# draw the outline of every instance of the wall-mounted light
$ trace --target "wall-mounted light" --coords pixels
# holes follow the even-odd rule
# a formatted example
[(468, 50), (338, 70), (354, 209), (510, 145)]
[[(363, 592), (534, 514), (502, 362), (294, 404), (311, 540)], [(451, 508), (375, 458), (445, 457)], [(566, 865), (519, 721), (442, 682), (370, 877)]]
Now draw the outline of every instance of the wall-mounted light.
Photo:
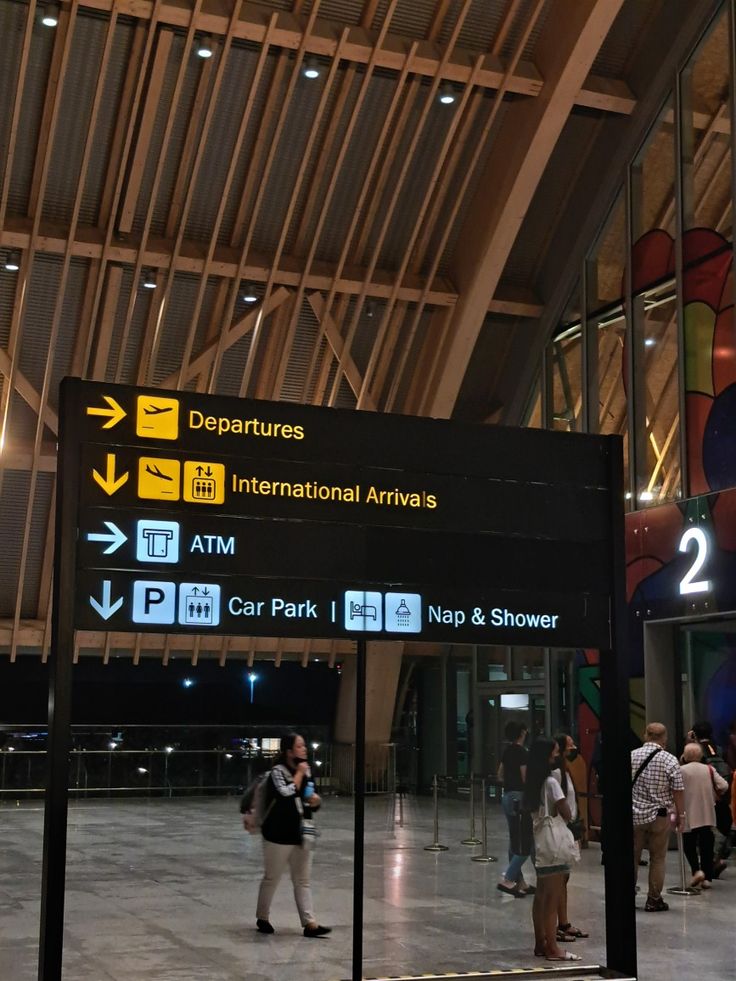
[(207, 59), (212, 57), (213, 52), (211, 36), (207, 35), (203, 35), (198, 41), (196, 49), (196, 53), (200, 58)]
[(143, 279), (142, 284), (144, 288), (149, 289), (155, 289), (157, 285), (155, 275), (152, 270), (146, 270)]
[(317, 61), (312, 55), (305, 60), (302, 72), (305, 78), (310, 79), (315, 79), (319, 77), (321, 72), (319, 63)]
[(13, 248), (7, 255), (5, 259), (4, 266), (5, 270), (12, 272), (18, 271), (20, 267), (20, 263), (21, 255), (19, 250)]
[(255, 287), (252, 283), (246, 283), (243, 290), (242, 298), (244, 302), (251, 304), (258, 301), (258, 296)]
[(51, 28), (58, 26), (59, 14), (59, 7), (58, 3), (51, 2), (46, 4), (45, 3), (41, 17), (41, 23), (45, 26)]
[(449, 82), (444, 82), (440, 88), (438, 97), (440, 104), (447, 105), (453, 104), (456, 100), (456, 94), (452, 86)]

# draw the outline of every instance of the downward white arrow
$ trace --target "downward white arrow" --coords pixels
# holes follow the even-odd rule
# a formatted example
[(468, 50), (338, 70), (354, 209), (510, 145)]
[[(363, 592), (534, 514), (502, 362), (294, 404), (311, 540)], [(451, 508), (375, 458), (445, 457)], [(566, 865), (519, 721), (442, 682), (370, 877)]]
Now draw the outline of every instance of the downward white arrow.
[(114, 613), (122, 607), (124, 601), (122, 597), (113, 603), (111, 603), (111, 581), (105, 579), (102, 584), (102, 603), (99, 603), (94, 597), (90, 596), (89, 601), (92, 606), (104, 620), (108, 620)]
[(105, 542), (109, 543), (108, 547), (103, 550), (103, 554), (112, 554), (128, 540), (126, 535), (112, 522), (104, 521), (105, 526), (109, 529), (110, 534), (104, 533), (88, 533), (87, 537), (89, 541)]

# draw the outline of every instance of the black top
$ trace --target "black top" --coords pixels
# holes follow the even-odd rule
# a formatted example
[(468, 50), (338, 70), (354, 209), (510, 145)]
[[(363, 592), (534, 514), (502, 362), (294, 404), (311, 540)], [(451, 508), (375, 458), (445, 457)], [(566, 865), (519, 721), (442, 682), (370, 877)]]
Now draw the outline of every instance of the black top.
[(303, 794), (306, 787), (306, 780), (298, 790), (293, 780), (293, 775), (285, 765), (280, 764), (273, 768), (266, 786), (264, 817), (261, 830), (264, 838), (269, 841), (281, 844), (301, 844), (303, 839), (302, 824), (304, 808), (302, 802)]
[(503, 774), (503, 792), (518, 791), (523, 791), (524, 783), (521, 773), (521, 766), (526, 766), (528, 761), (528, 751), (522, 746), (517, 743), (507, 744), (502, 756)]

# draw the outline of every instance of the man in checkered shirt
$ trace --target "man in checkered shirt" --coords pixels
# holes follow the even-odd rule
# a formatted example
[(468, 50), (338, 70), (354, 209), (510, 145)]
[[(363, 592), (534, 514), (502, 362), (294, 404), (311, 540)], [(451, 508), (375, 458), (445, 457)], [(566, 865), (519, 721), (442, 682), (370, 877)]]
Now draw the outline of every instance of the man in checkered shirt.
[(677, 814), (677, 831), (684, 830), (685, 818), (683, 781), (678, 761), (675, 756), (666, 751), (667, 729), (660, 723), (649, 723), (646, 728), (644, 745), (631, 753), (633, 822), (634, 826), (634, 861), (636, 878), (643, 847), (649, 850), (649, 886), (645, 912), (667, 911), (668, 907), (661, 896), (664, 883), (665, 865), (670, 829), (670, 812)]

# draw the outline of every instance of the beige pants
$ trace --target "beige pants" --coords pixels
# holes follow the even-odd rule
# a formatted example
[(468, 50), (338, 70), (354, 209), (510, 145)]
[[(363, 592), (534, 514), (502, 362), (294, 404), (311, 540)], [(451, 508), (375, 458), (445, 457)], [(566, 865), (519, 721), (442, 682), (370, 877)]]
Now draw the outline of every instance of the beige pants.
[(264, 874), (259, 890), (256, 915), (258, 919), (269, 920), (271, 904), (280, 880), (288, 864), (290, 871), (295, 899), (302, 926), (317, 923), (313, 912), (310, 879), (312, 852), (311, 842), (306, 839), (302, 845), (287, 845), (274, 843), (263, 839), (264, 865)]
[(665, 874), (665, 864), (669, 840), (670, 828), (670, 820), (668, 816), (656, 817), (652, 822), (644, 825), (634, 826), (634, 854), (635, 880), (638, 875), (639, 863), (643, 849), (647, 847), (649, 854), (649, 877), (648, 898), (659, 899), (663, 890)]

